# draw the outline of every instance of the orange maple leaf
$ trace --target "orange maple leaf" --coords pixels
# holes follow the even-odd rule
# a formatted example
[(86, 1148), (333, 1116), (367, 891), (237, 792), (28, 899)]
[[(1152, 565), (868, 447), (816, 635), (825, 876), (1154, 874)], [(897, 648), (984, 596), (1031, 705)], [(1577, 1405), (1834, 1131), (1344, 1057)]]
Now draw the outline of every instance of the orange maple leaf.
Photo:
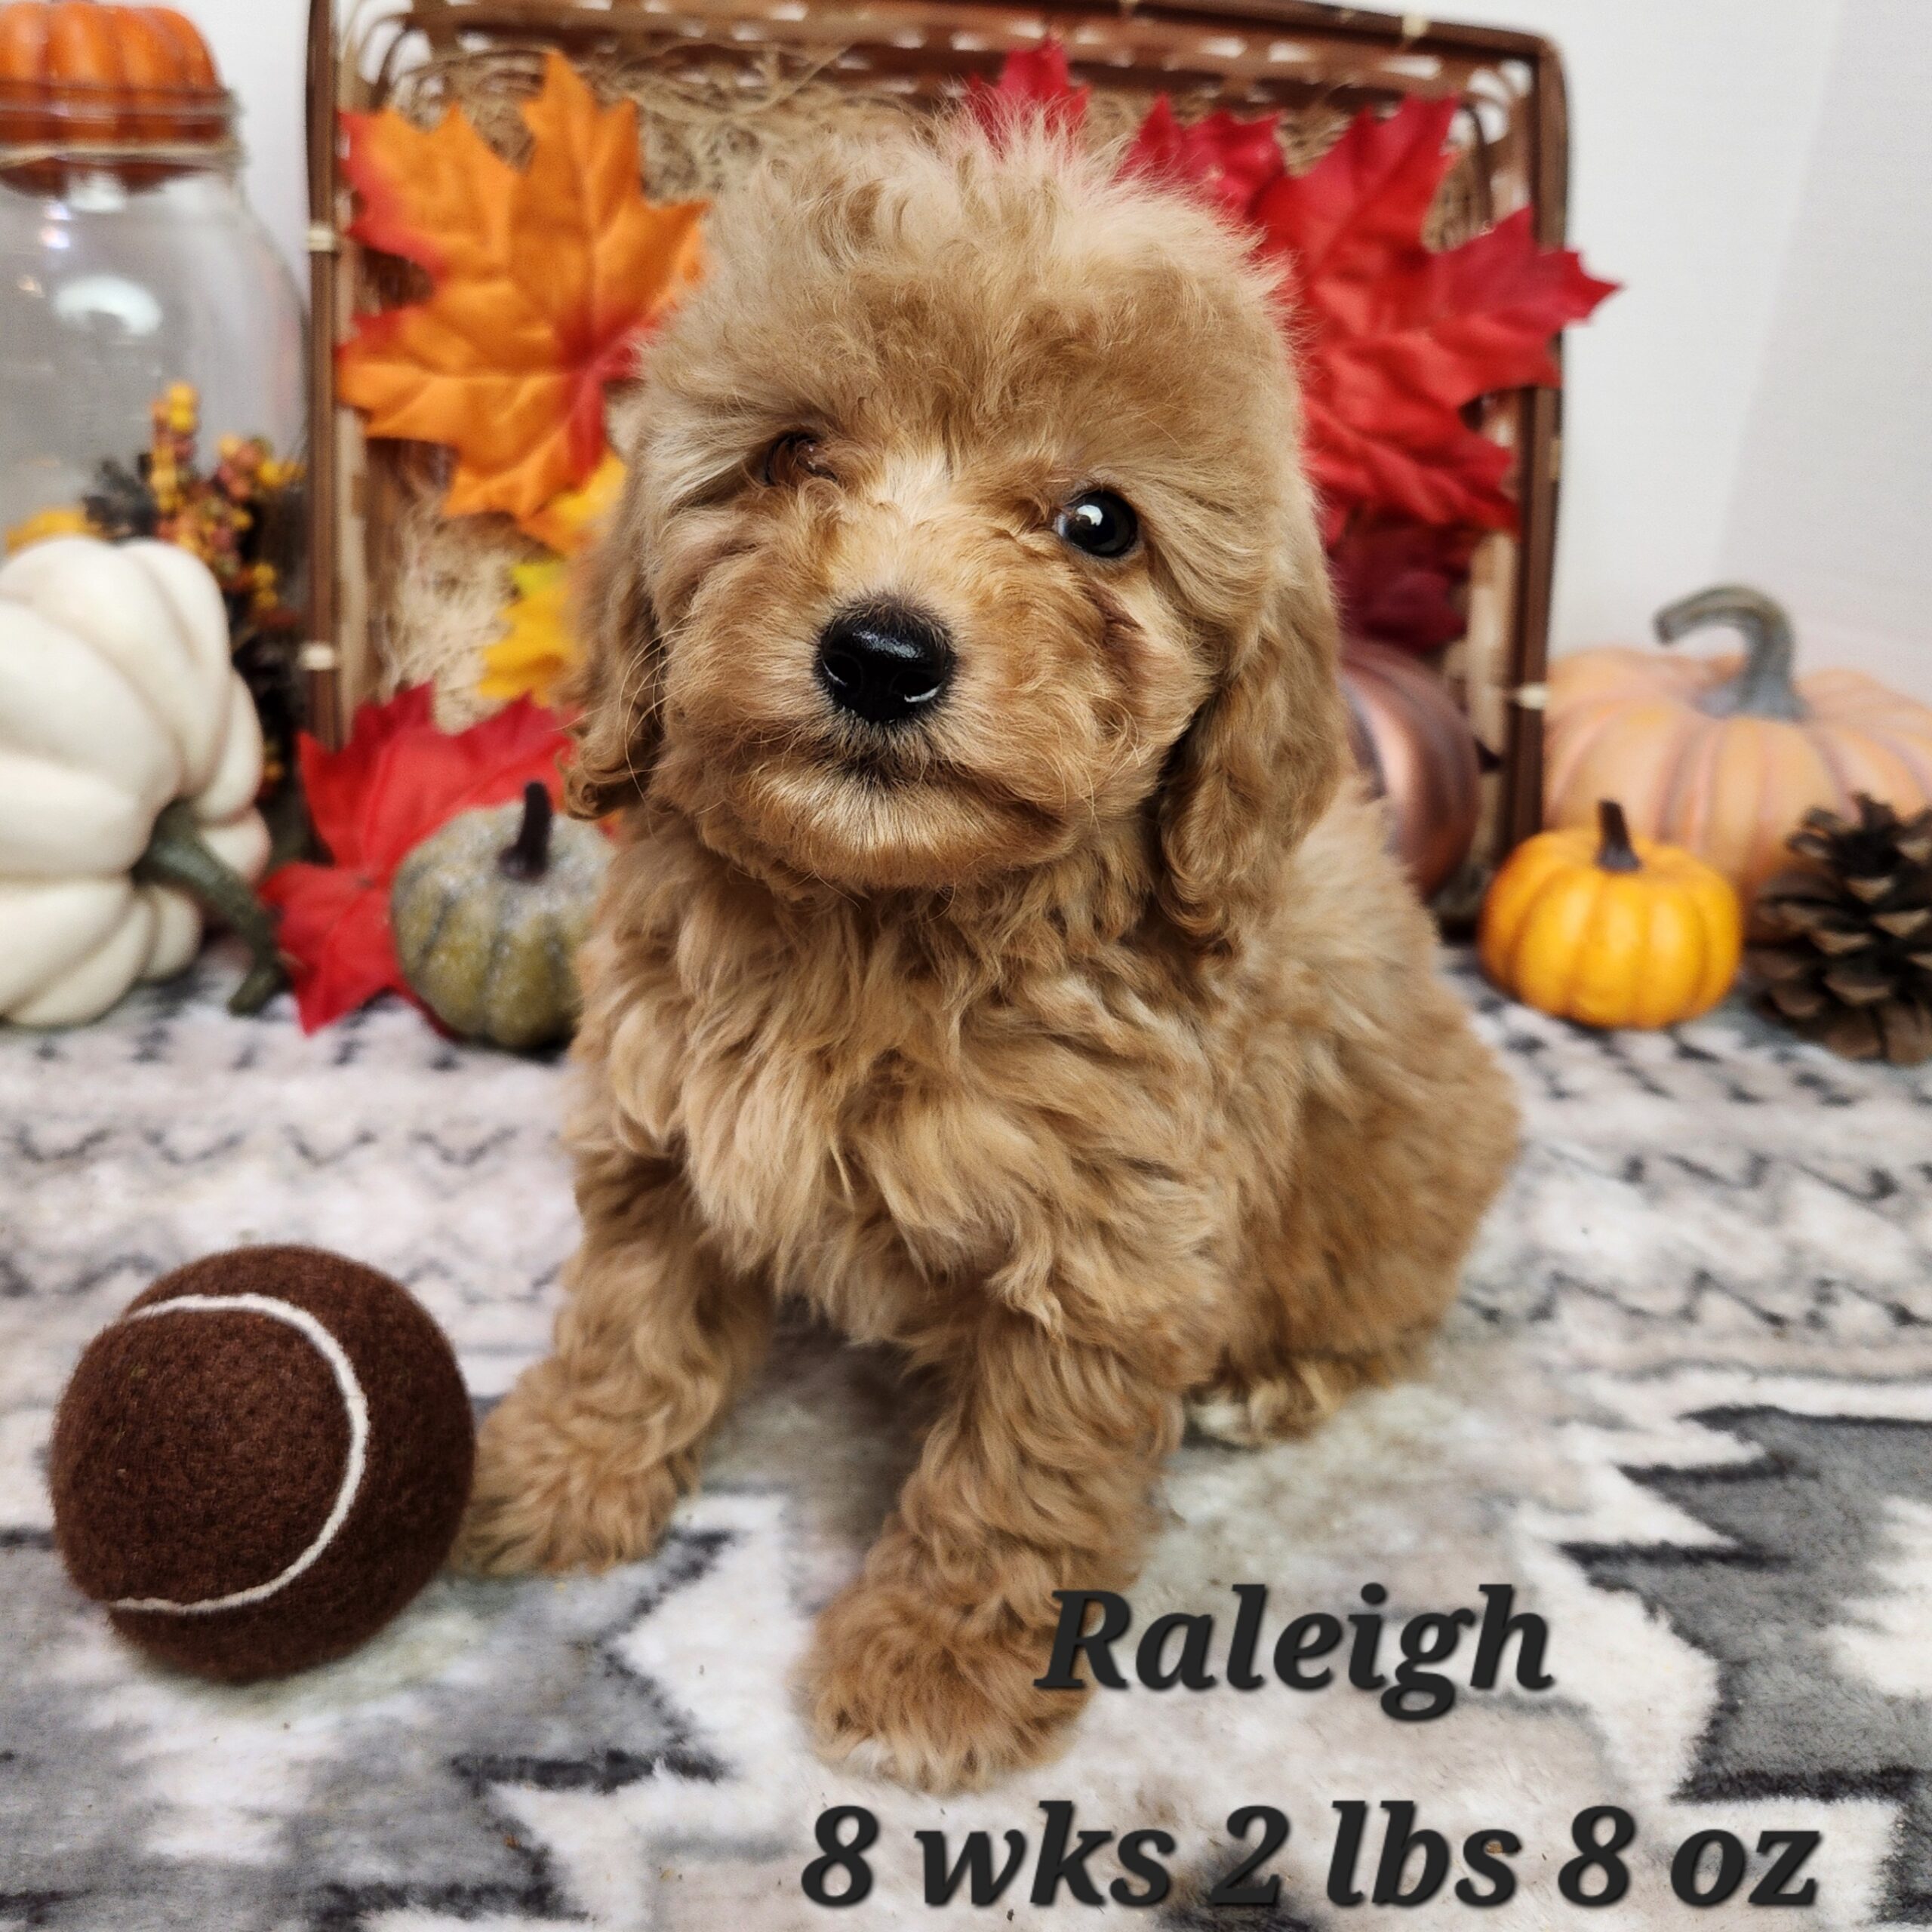
[(341, 396), (367, 414), (369, 434), (447, 444), (458, 458), (444, 506), (451, 515), (499, 509), (523, 520), (592, 475), (606, 451), (603, 391), (607, 383), (631, 374), (641, 338), (699, 274), (700, 202), (657, 205), (645, 199), (638, 183), (636, 110), (630, 103), (603, 109), (567, 60), (549, 54), (540, 92), (522, 109), (533, 140), (530, 164), (520, 172), (497, 155), (457, 112), (426, 133), (392, 112), (346, 115), (346, 171), (361, 202), (349, 232), (365, 244), (417, 263), (435, 283), (429, 300), (360, 318), (337, 356)]

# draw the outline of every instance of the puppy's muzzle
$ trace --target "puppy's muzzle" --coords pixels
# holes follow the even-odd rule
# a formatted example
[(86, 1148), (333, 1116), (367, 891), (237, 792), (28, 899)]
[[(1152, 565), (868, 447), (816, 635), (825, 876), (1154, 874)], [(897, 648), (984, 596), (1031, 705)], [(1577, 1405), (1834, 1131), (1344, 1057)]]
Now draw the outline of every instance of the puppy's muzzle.
[(838, 709), (875, 725), (896, 726), (931, 711), (940, 703), (952, 678), (955, 654), (946, 628), (916, 610), (895, 604), (877, 604), (844, 611), (829, 622), (818, 641), (817, 673), (822, 687)]

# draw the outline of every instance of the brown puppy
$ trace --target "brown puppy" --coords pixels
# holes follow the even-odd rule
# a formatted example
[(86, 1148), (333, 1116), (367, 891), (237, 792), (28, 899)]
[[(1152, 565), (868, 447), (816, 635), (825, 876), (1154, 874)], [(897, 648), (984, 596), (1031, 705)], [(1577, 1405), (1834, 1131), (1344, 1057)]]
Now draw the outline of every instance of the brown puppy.
[(701, 1438), (758, 1360), (776, 1299), (803, 1297), (855, 1337), (893, 1342), (941, 1380), (945, 1405), (862, 1576), (824, 1613), (808, 1678), (810, 1714), (824, 1747), (920, 1785), (973, 1783), (1047, 1754), (1076, 1700), (1035, 1690), (1062, 1587), (1118, 1586), (1132, 1576), (1152, 1487), (1189, 1399), (1221, 1432), (1253, 1441), (1305, 1428), (1353, 1389), (1396, 1372), (1451, 1301), (1464, 1248), (1512, 1152), (1511, 1094), (1432, 968), (1429, 924), (1384, 852), (1380, 817), (1346, 787), (1333, 610), (1297, 445), (1297, 405), (1273, 288), (1211, 214), (1181, 195), (1122, 184), (1036, 133), (992, 147), (961, 131), (826, 152), (755, 181), (715, 219), (709, 277), (655, 346), (625, 509), (604, 552), (574, 801), (626, 821), (585, 970), (576, 1148), (584, 1232), (550, 1358), (529, 1370), (485, 1425), (465, 1554), (489, 1571), (608, 1564), (647, 1552), (695, 1471)]

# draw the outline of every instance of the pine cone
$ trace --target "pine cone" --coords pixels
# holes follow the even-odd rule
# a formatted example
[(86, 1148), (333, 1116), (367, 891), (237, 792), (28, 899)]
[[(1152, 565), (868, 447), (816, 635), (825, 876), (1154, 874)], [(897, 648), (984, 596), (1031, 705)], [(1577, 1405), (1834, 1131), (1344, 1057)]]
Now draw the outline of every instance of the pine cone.
[(1914, 1065), (1932, 1057), (1932, 808), (1902, 821), (1891, 807), (1860, 795), (1855, 822), (1814, 810), (1789, 842), (1791, 851), (1812, 864), (1779, 874), (1762, 888), (1756, 907), (1760, 922), (1777, 937), (1746, 953), (1746, 968), (1760, 983), (1759, 1011), (1846, 1057)]

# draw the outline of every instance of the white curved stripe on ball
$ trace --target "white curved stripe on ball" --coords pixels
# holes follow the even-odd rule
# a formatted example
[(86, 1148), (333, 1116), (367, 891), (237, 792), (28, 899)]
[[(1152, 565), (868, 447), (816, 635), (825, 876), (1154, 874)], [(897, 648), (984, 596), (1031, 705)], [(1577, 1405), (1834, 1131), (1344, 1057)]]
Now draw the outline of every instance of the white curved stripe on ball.
[(366, 1465), (369, 1419), (367, 1401), (352, 1364), (336, 1337), (309, 1312), (274, 1298), (252, 1294), (226, 1296), (184, 1295), (135, 1311), (128, 1319), (143, 1319), (172, 1312), (251, 1312), (282, 1322), (302, 1334), (329, 1364), (348, 1417), (349, 1439), (343, 1479), (334, 1505), (316, 1537), (286, 1567), (268, 1581), (216, 1598), (185, 1603), (160, 1598), (116, 1599), (107, 1606), (112, 1610), (187, 1615), (205, 1614), (247, 1606), (273, 1597), (318, 1561), (346, 1518), (353, 1505)]

